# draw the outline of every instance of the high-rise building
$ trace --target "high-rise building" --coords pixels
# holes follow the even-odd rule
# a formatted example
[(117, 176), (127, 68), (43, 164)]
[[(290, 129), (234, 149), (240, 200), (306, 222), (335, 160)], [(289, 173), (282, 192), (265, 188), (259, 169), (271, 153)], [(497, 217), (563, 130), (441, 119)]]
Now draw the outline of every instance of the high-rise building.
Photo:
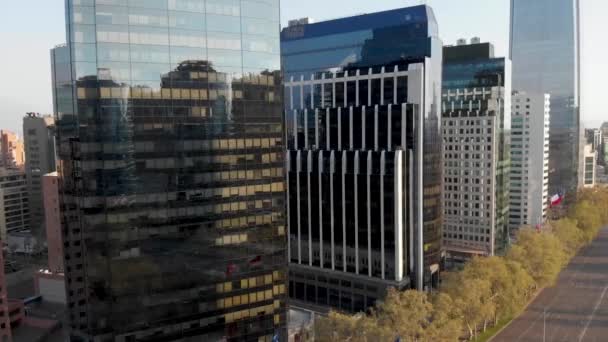
[(44, 230), (43, 226), (44, 222), (44, 213), (42, 193), (42, 176), (56, 170), (55, 144), (54, 120), (52, 116), (41, 116), (35, 113), (27, 113), (23, 120), (23, 129), (25, 148), (25, 169), (28, 185), (30, 216), (30, 225), (34, 233), (42, 233)]
[(603, 133), (601, 129), (594, 129), (593, 132), (593, 145), (595, 150), (600, 150), (603, 142)]
[(576, 190), (580, 172), (578, 164), (581, 151), (579, 139), (581, 122), (579, 106), (580, 102), (580, 63), (579, 0), (511, 0), (511, 31), (510, 54), (513, 65), (513, 90), (524, 92), (532, 96), (551, 95), (549, 172), (549, 193), (552, 195)]
[(24, 172), (20, 170), (0, 168), (0, 237), (3, 241), (7, 241), (7, 233), (28, 230), (30, 226), (29, 198), (27, 188), (26, 176)]
[(9, 169), (16, 169), (23, 170), (24, 166), (25, 158), (24, 151), (24, 147), (23, 143), (16, 134), (10, 131), (2, 130), (0, 132), (0, 166)]
[(287, 139), (288, 219), (290, 271), (290, 296), (296, 304), (338, 308), (353, 312), (365, 310), (384, 295), (388, 286), (400, 289), (413, 287), (422, 288), (436, 282), (441, 243), (441, 163), (439, 131), (439, 113), (441, 82), (441, 43), (437, 36), (437, 25), (431, 8), (424, 6), (412, 7), (309, 24), (304, 19), (294, 22), (282, 32), (282, 59), (286, 77), (285, 96)]
[(544, 223), (547, 217), (547, 212), (549, 201), (549, 135), (551, 100), (550, 94), (540, 95), (530, 95), (523, 92), (513, 92), (512, 104), (510, 195), (510, 203), (509, 224), (511, 232), (515, 232), (519, 228), (526, 225), (535, 227)]
[(8, 298), (5, 274), (4, 248), (3, 248), (5, 240), (3, 236), (0, 240), (0, 246), (2, 246), (2, 250), (0, 250), (0, 340), (3, 341), (12, 342), (12, 337), (8, 304)]
[(41, 178), (45, 220), (45, 227), (48, 255), (48, 262), (49, 270), (54, 273), (62, 273), (64, 270), (64, 265), (63, 244), (61, 226), (61, 208), (60, 210), (58, 175), (56, 171), (45, 175)]
[(585, 137), (586, 139), (585, 144), (591, 144), (593, 149), (597, 151), (601, 148), (601, 144), (603, 140), (603, 133), (601, 129), (597, 128), (593, 128), (589, 129), (585, 129)]
[(279, 0), (252, 1), (248, 0), (111, 1), (67, 0), (68, 54), (62, 46), (52, 51), (59, 164), (60, 205), (62, 216), (70, 341), (259, 341), (284, 340), (286, 332), (286, 250), (282, 96), (279, 47)]
[(493, 44), (473, 42), (467, 45), (448, 46), (443, 49), (443, 67), (442, 116), (444, 167), (444, 217), (443, 238), (446, 257), (454, 261), (462, 261), (476, 255), (491, 256), (503, 251), (508, 243), (509, 179), (509, 157), (508, 134), (511, 123), (510, 115), (511, 101), (511, 64), (508, 58), (495, 58)]
[[(4, 249), (0, 250), (0, 318), (0, 341), (12, 342), (12, 337), (8, 304), (8, 299), (6, 283), (5, 274)], [(0, 239), (0, 246), (4, 246), (4, 239)]]
[(600, 128), (602, 139), (600, 151), (600, 155), (598, 159), (598, 163), (600, 163), (605, 166), (608, 166), (608, 122), (604, 122)]
[(596, 182), (596, 173), (597, 153), (592, 144), (584, 144), (583, 161), (583, 178), (581, 187), (586, 188), (590, 188), (595, 186)]

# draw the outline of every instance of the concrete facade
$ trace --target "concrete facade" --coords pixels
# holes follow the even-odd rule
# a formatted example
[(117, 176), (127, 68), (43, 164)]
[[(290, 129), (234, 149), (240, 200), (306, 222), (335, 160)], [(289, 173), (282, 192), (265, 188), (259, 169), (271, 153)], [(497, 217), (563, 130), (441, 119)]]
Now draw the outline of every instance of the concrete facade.
[(509, 159), (507, 142), (510, 123), (511, 93), (511, 64), (508, 58), (494, 58), (492, 45), (488, 43), (471, 43), (473, 44), (444, 47), (443, 89), (442, 96), (442, 112), (444, 179), (444, 212), (443, 247), (446, 252), (446, 258), (455, 261), (463, 261), (475, 255), (491, 256), (504, 251), (508, 242), (508, 195)]
[(56, 171), (45, 175), (42, 178), (42, 190), (44, 201), (45, 224), (48, 250), (48, 261), (49, 269), (53, 272), (63, 272), (64, 268), (63, 243), (61, 227), (59, 200), (58, 175)]
[(25, 150), (25, 171), (27, 176), (31, 222), (30, 226), (35, 233), (42, 232), (44, 223), (44, 212), (42, 192), (42, 175), (56, 171), (55, 152), (54, 125), (54, 119), (50, 116), (44, 116), (34, 113), (28, 113), (23, 119), (23, 127)]
[(18, 170), (11, 170), (0, 167), (0, 235), (5, 241), (9, 232), (28, 230), (30, 222), (29, 205), (29, 200), (27, 190), (27, 186), (25, 172)]
[(547, 217), (547, 211), (549, 199), (549, 140), (550, 110), (551, 102), (549, 94), (539, 95), (527, 94), (523, 92), (515, 92), (513, 96), (511, 146), (511, 168), (510, 205), (509, 224), (512, 231), (526, 225), (534, 226), (544, 223)]
[(582, 188), (591, 188), (595, 186), (596, 182), (596, 173), (597, 155), (597, 151), (594, 149), (592, 144), (588, 144), (584, 146), (583, 159), (584, 170), (583, 174), (583, 179)]
[(23, 143), (16, 134), (10, 131), (2, 130), (0, 132), (0, 166), (9, 169), (18, 169), (22, 170), (24, 168), (25, 160), (24, 147)]
[[(0, 340), (4, 342), (5, 341), (12, 342), (11, 328), (10, 326), (9, 313), (7, 291), (6, 283), (5, 279), (4, 260), (4, 253), (2, 250), (0, 253), (0, 265), (3, 265), (0, 268)], [(3, 241), (4, 240), (0, 239), (0, 246), (3, 246)]]

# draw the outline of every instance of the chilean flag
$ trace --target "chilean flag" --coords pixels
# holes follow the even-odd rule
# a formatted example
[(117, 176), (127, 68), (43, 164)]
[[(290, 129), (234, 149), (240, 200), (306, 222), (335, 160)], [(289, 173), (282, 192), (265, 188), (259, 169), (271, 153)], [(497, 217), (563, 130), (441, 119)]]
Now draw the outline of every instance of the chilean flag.
[(253, 267), (254, 266), (260, 266), (262, 263), (262, 257), (260, 254), (249, 261), (249, 265)]
[(563, 200), (565, 195), (557, 194), (552, 197), (551, 196), (550, 202), (550, 206), (553, 207), (559, 205)]

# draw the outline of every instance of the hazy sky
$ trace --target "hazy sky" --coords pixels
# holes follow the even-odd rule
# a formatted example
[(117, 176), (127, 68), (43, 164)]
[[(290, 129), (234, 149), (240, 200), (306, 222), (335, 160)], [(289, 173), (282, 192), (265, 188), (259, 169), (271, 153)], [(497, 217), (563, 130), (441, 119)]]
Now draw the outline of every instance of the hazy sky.
[[(58, 44), (65, 42), (64, 11), (64, 0), (0, 0), (0, 41), (3, 47), (0, 56), (0, 127), (21, 132), (21, 117), (27, 112), (52, 113), (52, 104), (49, 49)], [(439, 25), (441, 39), (447, 44), (454, 44), (457, 38), (479, 36), (484, 41), (495, 43), (497, 56), (505, 56), (508, 50), (509, 20), (509, 0), (298, 0), (281, 0), (283, 25), (290, 19), (308, 16), (321, 20), (390, 9), (423, 3), (427, 3), (434, 9)], [(608, 110), (602, 100), (605, 92), (605, 84), (608, 79), (608, 46), (604, 37), (608, 29), (608, 21), (604, 18), (608, 12), (608, 0), (581, 0), (582, 10), (582, 79), (582, 110), (585, 121), (594, 126), (608, 120)]]

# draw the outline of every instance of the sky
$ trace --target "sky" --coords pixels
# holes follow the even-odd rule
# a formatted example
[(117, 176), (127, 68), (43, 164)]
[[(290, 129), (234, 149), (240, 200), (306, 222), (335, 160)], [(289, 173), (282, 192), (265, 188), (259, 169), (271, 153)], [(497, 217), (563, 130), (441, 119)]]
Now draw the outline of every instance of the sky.
[[(21, 119), (26, 112), (52, 113), (52, 100), (49, 50), (56, 45), (65, 42), (64, 0), (0, 0), (0, 41), (4, 45), (0, 54), (0, 128), (21, 132)], [(281, 16), (283, 26), (291, 18), (312, 17), (317, 21), (426, 3), (433, 8), (439, 24), (440, 37), (445, 44), (454, 44), (458, 38), (480, 37), (482, 41), (493, 42), (497, 56), (504, 56), (508, 53), (509, 30), (509, 0), (281, 0)], [(608, 0), (581, 0), (582, 12), (582, 56), (581, 60), (582, 74), (581, 94), (582, 98), (581, 110), (586, 126), (595, 127), (608, 120), (608, 110), (604, 104), (605, 82), (608, 78), (608, 45), (605, 40), (605, 34), (608, 30), (608, 22), (604, 19), (608, 10)]]

